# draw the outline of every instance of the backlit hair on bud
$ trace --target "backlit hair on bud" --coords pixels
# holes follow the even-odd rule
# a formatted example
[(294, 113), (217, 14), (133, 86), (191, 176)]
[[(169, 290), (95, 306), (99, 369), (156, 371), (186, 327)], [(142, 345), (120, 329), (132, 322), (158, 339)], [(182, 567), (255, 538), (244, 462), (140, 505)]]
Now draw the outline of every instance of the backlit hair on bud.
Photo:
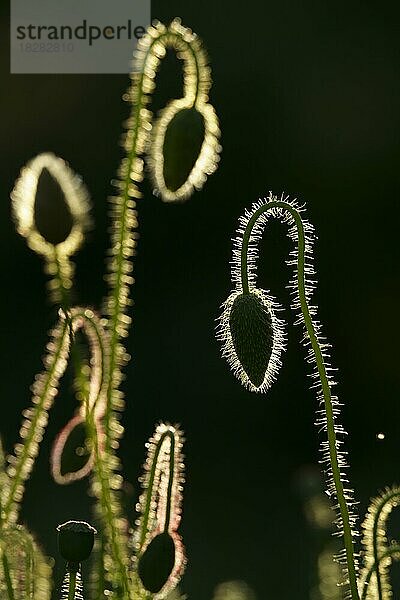
[[(340, 408), (338, 398), (331, 393), (334, 386), (333, 370), (330, 364), (329, 347), (321, 332), (321, 325), (316, 318), (317, 307), (310, 302), (315, 285), (313, 261), (313, 226), (303, 217), (304, 207), (282, 195), (280, 199), (270, 193), (268, 198), (259, 200), (240, 218), (237, 236), (234, 241), (232, 279), (235, 289), (223, 306), (218, 333), (223, 344), (222, 352), (236, 375), (245, 386), (254, 391), (266, 391), (276, 373), (279, 362), (279, 355), (275, 355), (271, 370), (269, 364), (273, 356), (273, 347), (276, 342), (279, 352), (283, 346), (282, 322), (273, 321), (273, 300), (267, 295), (263, 300), (257, 284), (258, 246), (270, 218), (276, 218), (288, 226), (288, 236), (295, 246), (287, 263), (294, 268), (294, 275), (289, 284), (293, 297), (292, 307), (297, 317), (296, 323), (304, 325), (303, 343), (307, 349), (307, 362), (313, 366), (313, 386), (316, 390), (318, 405), (316, 424), (319, 430), (327, 433), (327, 439), (321, 442), (322, 462), (326, 478), (328, 495), (332, 498), (336, 516), (336, 533), (343, 538), (343, 548), (335, 558), (341, 564), (344, 584), (355, 600), (358, 595), (357, 580), (358, 565), (353, 546), (357, 532), (355, 526), (356, 517), (352, 510), (354, 502), (345, 471), (348, 466), (342, 449), (344, 430), (338, 423)], [(232, 314), (236, 297), (253, 295), (253, 305), (258, 293), (260, 300), (257, 316), (250, 319), (248, 315), (240, 315), (242, 321), (238, 327)], [(265, 367), (265, 376), (261, 383), (261, 376)], [(263, 326), (268, 333), (259, 333)], [(267, 343), (272, 339), (272, 349)], [(256, 357), (259, 346), (260, 358)], [(262, 304), (264, 314), (259, 310)], [(250, 344), (253, 338), (254, 347)]]
[(281, 309), (268, 292), (252, 287), (252, 292), (247, 294), (235, 289), (223, 304), (223, 309), (218, 326), (218, 337), (222, 344), (222, 355), (228, 362), (234, 374), (245, 387), (252, 391), (264, 393), (272, 384), (275, 380), (281, 364), (281, 354), (285, 347), (284, 322), (275, 315)]
[(72, 284), (73, 266), (69, 259), (82, 244), (85, 232), (90, 225), (88, 193), (80, 177), (75, 174), (64, 160), (51, 153), (42, 153), (30, 161), (22, 169), (11, 195), (13, 213), (18, 232), (26, 239), (29, 246), (36, 252), (44, 256), (46, 263), (46, 271), (51, 277), (49, 287), (54, 301), (63, 302)]
[[(189, 29), (182, 25), (180, 19), (174, 19), (168, 27), (158, 22), (154, 22), (147, 35), (139, 41), (134, 70), (139, 72), (143, 80), (143, 88), (149, 95), (155, 87), (154, 79), (160, 62), (168, 48), (172, 48), (183, 62), (183, 95), (181, 99), (171, 101), (165, 109), (161, 110), (153, 127), (153, 132), (149, 141), (148, 163), (156, 190), (164, 201), (169, 202), (186, 200), (196, 189), (202, 188), (208, 176), (216, 170), (221, 149), (219, 143), (220, 132), (217, 117), (214, 109), (208, 101), (208, 96), (211, 85), (211, 71), (206, 54), (198, 37)], [(132, 90), (133, 98), (138, 91)], [(149, 123), (152, 116), (148, 113)]]

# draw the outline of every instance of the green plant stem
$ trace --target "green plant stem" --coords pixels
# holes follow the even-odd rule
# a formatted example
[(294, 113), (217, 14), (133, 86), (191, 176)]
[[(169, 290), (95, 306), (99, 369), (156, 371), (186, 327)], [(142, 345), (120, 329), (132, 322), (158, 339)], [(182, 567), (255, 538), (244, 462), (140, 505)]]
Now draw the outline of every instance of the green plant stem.
[(170, 523), (171, 511), (171, 505), (173, 485), (174, 480), (175, 468), (175, 439), (174, 435), (170, 434), (170, 448), (169, 452), (170, 456), (169, 465), (168, 482), (166, 498), (166, 507), (164, 527), (164, 532), (168, 532)]
[(126, 562), (123, 555), (123, 545), (120, 539), (120, 531), (118, 525), (114, 521), (120, 517), (112, 508), (117, 505), (117, 500), (113, 491), (111, 490), (109, 478), (110, 471), (107, 467), (102, 450), (100, 446), (96, 427), (92, 419), (91, 421), (91, 438), (93, 441), (93, 445), (95, 456), (95, 477), (100, 488), (99, 499), (102, 509), (102, 513), (108, 532), (112, 553), (118, 572), (116, 573), (119, 577), (123, 592), (123, 596), (124, 600), (130, 598), (130, 588)]
[(147, 488), (145, 505), (141, 521), (141, 532), (139, 540), (139, 553), (144, 544), (148, 530), (148, 525), (151, 508), (154, 495), (154, 489), (155, 477), (157, 469), (157, 465), (162, 446), (166, 438), (169, 437), (171, 446), (170, 447), (170, 455), (171, 457), (169, 465), (169, 478), (167, 494), (167, 506), (164, 527), (164, 531), (168, 531), (168, 529), (170, 518), (170, 510), (169, 508), (172, 490), (175, 464), (174, 463), (175, 440), (171, 431), (166, 431), (161, 435), (156, 447), (155, 450), (151, 466)]
[(326, 417), (326, 425), (329, 448), (329, 454), (333, 480), (343, 525), (343, 537), (345, 549), (350, 589), (352, 600), (359, 600), (354, 554), (353, 542), (349, 516), (349, 511), (346, 500), (339, 467), (336, 435), (331, 392), (324, 360), (306, 298), (305, 283), (305, 243), (306, 239), (303, 222), (299, 213), (293, 206), (284, 201), (271, 201), (257, 209), (250, 219), (244, 231), (241, 258), (241, 273), (243, 294), (249, 293), (248, 267), (248, 247), (253, 227), (261, 215), (276, 208), (282, 209), (290, 214), (296, 225), (298, 237), (297, 276), (297, 288), (301, 311), (303, 316), (305, 326), (313, 351), (320, 380)]
[[(95, 479), (99, 490), (96, 494), (101, 505), (102, 514), (110, 540), (110, 544), (116, 567), (115, 575), (119, 577), (125, 599), (129, 598), (129, 580), (127, 570), (126, 551), (126, 543), (121, 539), (119, 527), (115, 522), (119, 517), (119, 507), (115, 492), (111, 489), (110, 482), (112, 471), (108, 464), (108, 456), (101, 447), (97, 426), (95, 420), (95, 405), (99, 400), (99, 396), (92, 407), (86, 401), (86, 411), (85, 420), (88, 436), (91, 441), (94, 454)], [(96, 343), (100, 347), (102, 369), (101, 374), (101, 383), (99, 395), (103, 394), (108, 387), (109, 375), (106, 354), (106, 347), (107, 341), (104, 337), (104, 333), (98, 325), (96, 320), (88, 316), (84, 310), (73, 317), (85, 320), (87, 328), (91, 328), (97, 339)]]
[[(60, 299), (60, 305), (66, 314), (71, 309), (70, 290), (68, 285), (70, 274), (72, 268), (69, 262), (69, 258), (64, 256), (60, 256), (56, 245), (54, 248), (54, 263), (55, 269), (54, 280), (56, 284)], [(50, 260), (48, 264), (51, 264)]]
[[(125, 301), (121, 301), (121, 292), (123, 288), (124, 265), (125, 261), (124, 252), (124, 240), (128, 237), (131, 227), (127, 218), (130, 196), (131, 176), (132, 167), (136, 159), (140, 157), (138, 150), (138, 140), (141, 134), (147, 135), (143, 130), (143, 123), (142, 110), (147, 104), (144, 100), (145, 93), (144, 88), (144, 80), (147, 62), (152, 55), (155, 44), (163, 43), (165, 47), (173, 46), (174, 39), (185, 45), (192, 55), (196, 66), (196, 89), (193, 102), (195, 106), (199, 91), (199, 75), (200, 69), (196, 53), (190, 44), (177, 35), (168, 31), (154, 38), (148, 49), (143, 62), (143, 68), (135, 84), (137, 93), (130, 118), (133, 134), (130, 148), (127, 155), (126, 175), (121, 193), (122, 207), (120, 219), (121, 223), (120, 234), (117, 241), (118, 253), (115, 258), (117, 266), (115, 276), (115, 282), (110, 293), (110, 303), (112, 310), (108, 324), (108, 329), (110, 333), (110, 342), (109, 371), (111, 375), (116, 371), (118, 363), (118, 345), (120, 338), (118, 327), (124, 308)], [(107, 396), (107, 408), (104, 423), (106, 450), (110, 451), (110, 424), (113, 386), (112, 381)]]
[[(51, 361), (45, 372), (45, 379), (43, 383), (43, 390), (38, 401), (35, 405), (35, 410), (29, 428), (28, 432), (24, 439), (23, 447), (14, 465), (15, 472), (10, 479), (10, 487), (3, 510), (3, 522), (8, 523), (13, 508), (19, 504), (20, 500), (16, 501), (16, 494), (18, 494), (20, 485), (27, 479), (33, 466), (33, 460), (30, 469), (25, 471), (25, 466), (29, 461), (32, 445), (36, 444), (37, 431), (42, 427), (41, 420), (56, 380), (59, 378), (58, 365), (65, 342), (65, 336), (68, 335), (68, 321), (64, 320)], [(16, 513), (12, 521), (15, 522), (18, 516)]]
[[(108, 296), (109, 316), (107, 327), (110, 336), (109, 345), (108, 371), (110, 375), (106, 398), (106, 408), (103, 421), (104, 435), (104, 452), (106, 456), (112, 456), (114, 452), (112, 443), (114, 438), (112, 428), (113, 406), (113, 395), (117, 388), (119, 381), (120, 357), (123, 350), (120, 345), (121, 335), (119, 329), (124, 318), (124, 312), (128, 299), (128, 287), (125, 268), (127, 262), (125, 241), (131, 236), (134, 225), (130, 217), (131, 186), (137, 182), (130, 176), (136, 160), (141, 156), (142, 150), (138, 144), (139, 140), (147, 139), (148, 134), (146, 128), (147, 122), (142, 113), (148, 103), (148, 99), (144, 84), (148, 61), (152, 58), (155, 44), (163, 44), (165, 48), (178, 42), (185, 45), (192, 54), (196, 67), (196, 84), (193, 105), (197, 100), (200, 83), (199, 76), (200, 68), (196, 53), (189, 43), (180, 36), (168, 30), (153, 39), (144, 57), (142, 70), (133, 84), (135, 88), (135, 99), (129, 121), (132, 134), (127, 151), (125, 170), (126, 176), (123, 181), (120, 193), (121, 209), (117, 218), (120, 223), (118, 231), (118, 237), (114, 243), (118, 250), (114, 258), (115, 266), (112, 272), (112, 286)], [(102, 465), (101, 451), (97, 447), (95, 459), (99, 461), (99, 478), (102, 483), (100, 487), (101, 491), (100, 505), (104, 519), (108, 525), (108, 529), (114, 537), (112, 524), (113, 514), (111, 501), (118, 502), (117, 496), (111, 499), (110, 493), (106, 489), (106, 483), (103, 477), (104, 465)], [(115, 559), (121, 568), (123, 564), (119, 550)], [(112, 536), (111, 546), (116, 549), (119, 541)], [(146, 535), (149, 512), (146, 518), (146, 527), (142, 532)]]
[(69, 573), (69, 583), (68, 596), (68, 600), (75, 600), (76, 582), (76, 571), (74, 570), (70, 570)]
[(5, 551), (3, 548), (2, 553), (2, 561), (3, 571), (5, 579), (6, 585), (7, 590), (8, 600), (16, 600), (12, 584), (8, 560), (5, 553)]

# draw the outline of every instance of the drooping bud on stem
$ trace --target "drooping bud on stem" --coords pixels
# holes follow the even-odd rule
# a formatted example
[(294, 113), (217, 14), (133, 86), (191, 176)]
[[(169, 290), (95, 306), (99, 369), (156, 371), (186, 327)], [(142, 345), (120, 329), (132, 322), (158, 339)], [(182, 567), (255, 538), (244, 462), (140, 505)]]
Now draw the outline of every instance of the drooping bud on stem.
[(253, 293), (237, 295), (232, 305), (229, 320), (232, 341), (238, 358), (244, 370), (255, 387), (262, 385), (272, 352), (273, 346), (273, 332), (271, 312), (258, 295)]
[(254, 289), (248, 293), (236, 291), (231, 294), (223, 306), (224, 309), (219, 324), (219, 338), (223, 344), (223, 353), (235, 374), (242, 383), (252, 391), (264, 391), (270, 386), (280, 366), (280, 355), (284, 346), (283, 324), (275, 315), (275, 305), (272, 299), (262, 290)]
[(178, 429), (169, 425), (161, 424), (157, 428), (148, 445), (148, 454), (145, 466), (145, 474), (142, 480), (143, 491), (136, 509), (141, 513), (137, 523), (136, 537), (137, 557), (137, 571), (140, 582), (144, 590), (156, 594), (156, 599), (163, 599), (172, 591), (179, 581), (185, 565), (185, 558), (183, 545), (177, 530), (180, 522), (183, 475), (182, 432)]

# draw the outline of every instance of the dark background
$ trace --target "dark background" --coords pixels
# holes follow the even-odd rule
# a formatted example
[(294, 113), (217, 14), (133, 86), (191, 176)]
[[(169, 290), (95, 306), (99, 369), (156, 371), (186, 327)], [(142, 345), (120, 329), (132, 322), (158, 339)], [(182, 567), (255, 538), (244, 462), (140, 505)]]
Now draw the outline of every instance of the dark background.
[[(345, 404), (341, 420), (349, 434), (350, 474), (361, 516), (371, 496), (384, 485), (399, 481), (399, 284), (398, 269), (400, 85), (399, 76), (399, 10), (387, 2), (248, 1), (242, 5), (172, 0), (168, 2), (153, 1), (153, 16), (166, 21), (177, 15), (203, 38), (212, 62), (214, 84), (210, 96), (221, 121), (223, 152), (219, 170), (185, 205), (170, 206), (153, 197), (147, 180), (139, 206), (140, 240), (135, 266), (133, 326), (127, 347), (133, 357), (124, 386), (128, 406), (123, 418), (126, 431), (121, 450), (130, 508), (134, 505), (146, 438), (160, 419), (181, 423), (186, 433), (187, 478), (182, 529), (190, 562), (181, 587), (194, 600), (210, 600), (215, 584), (228, 579), (245, 579), (259, 598), (307, 599), (313, 555), (311, 538), (295, 481), (301, 467), (317, 461), (318, 438), (313, 424), (315, 400), (308, 381), (300, 329), (290, 327), (289, 345), (278, 381), (265, 397), (244, 391), (220, 358), (213, 331), (219, 307), (230, 291), (229, 267), (231, 244), (239, 215), (259, 197), (282, 190), (308, 204), (308, 216), (317, 229), (316, 262), (319, 282), (316, 298), (325, 333), (333, 345), (333, 362), (339, 369), (339, 396)], [(9, 194), (21, 166), (37, 153), (50, 150), (67, 159), (84, 178), (91, 193), (95, 226), (77, 259), (77, 301), (98, 307), (105, 289), (102, 277), (107, 238), (106, 198), (121, 155), (117, 142), (128, 107), (120, 100), (128, 81), (126, 76), (9, 76), (8, 13), (3, 5), (1, 37), (1, 237), (1, 431), (8, 451), (16, 440), (21, 411), (29, 404), (29, 387), (41, 365), (41, 357), (56, 311), (47, 303), (41, 260), (26, 247), (11, 223)], [(50, 417), (49, 428), (33, 475), (27, 487), (21, 519), (35, 532), (49, 554), (56, 555), (54, 527), (68, 518), (91, 518), (86, 482), (67, 488), (55, 486), (48, 473), (48, 451), (55, 434), (72, 415), (75, 407), (67, 378)], [(272, 226), (263, 240), (259, 273), (260, 286), (270, 289), (286, 305), (285, 318), (293, 324), (286, 284), (290, 273), (284, 262), (290, 247), (281, 225)], [(180, 93), (180, 72), (175, 60), (167, 60), (160, 71), (155, 109)], [(387, 436), (381, 442), (375, 438), (380, 430)]]

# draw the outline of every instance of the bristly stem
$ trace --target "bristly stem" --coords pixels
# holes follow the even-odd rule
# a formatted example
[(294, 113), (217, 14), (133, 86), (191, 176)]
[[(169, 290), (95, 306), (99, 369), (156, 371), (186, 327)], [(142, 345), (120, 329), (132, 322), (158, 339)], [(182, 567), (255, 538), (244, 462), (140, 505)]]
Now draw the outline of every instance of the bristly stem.
[[(173, 21), (168, 28), (158, 24), (152, 30), (150, 40), (140, 60), (141, 69), (138, 75), (133, 77), (132, 86), (128, 93), (128, 97), (133, 103), (131, 115), (128, 120), (129, 126), (125, 143), (126, 157), (120, 166), (119, 179), (116, 183), (117, 195), (111, 199), (114, 206), (112, 214), (114, 223), (112, 257), (107, 278), (111, 287), (105, 310), (109, 315), (108, 330), (110, 334), (110, 343), (109, 370), (112, 380), (107, 396), (107, 410), (104, 420), (106, 450), (111, 451), (112, 439), (110, 435), (112, 398), (113, 392), (118, 388), (120, 377), (119, 368), (124, 351), (119, 341), (126, 336), (130, 320), (124, 313), (129, 302), (129, 288), (132, 283), (130, 259), (134, 253), (135, 243), (133, 232), (137, 227), (134, 198), (140, 198), (140, 193), (137, 186), (142, 179), (143, 165), (142, 156), (148, 142), (152, 116), (147, 107), (154, 92), (154, 78), (164, 52), (169, 47), (179, 50), (180, 55), (185, 60), (184, 95), (190, 97), (193, 104), (197, 101), (202, 82), (200, 76), (201, 66), (199, 62), (199, 41), (189, 42), (186, 38), (187, 34), (185, 28), (181, 27), (178, 21)], [(195, 73), (190, 72), (190, 67), (194, 67)]]
[(172, 431), (168, 430), (163, 432), (158, 441), (153, 455), (146, 488), (146, 500), (141, 520), (141, 531), (139, 541), (139, 549), (142, 548), (148, 533), (150, 515), (155, 496), (155, 488), (156, 479), (159, 469), (159, 458), (163, 445), (168, 437), (170, 444), (169, 476), (167, 493), (166, 510), (165, 518), (163, 526), (163, 531), (168, 531), (171, 507), (170, 506), (171, 494), (174, 476), (175, 462), (175, 439)]
[(297, 266), (296, 283), (299, 305), (307, 334), (315, 361), (316, 367), (320, 382), (326, 420), (325, 422), (328, 440), (328, 452), (333, 483), (341, 518), (349, 584), (352, 600), (359, 600), (356, 571), (350, 514), (342, 481), (338, 451), (339, 444), (336, 433), (335, 415), (337, 411), (333, 406), (331, 388), (323, 354), (307, 300), (306, 283), (306, 235), (302, 218), (298, 209), (293, 205), (283, 200), (279, 201), (272, 197), (268, 202), (260, 206), (251, 216), (244, 231), (241, 255), (241, 278), (243, 293), (249, 293), (249, 277), (248, 260), (249, 244), (254, 226), (259, 218), (264, 214), (272, 211), (273, 215), (282, 211), (289, 214), (295, 225), (297, 233)]
[[(210, 84), (209, 72), (205, 65), (204, 54), (196, 37), (176, 20), (166, 27), (161, 24), (155, 24), (139, 46), (138, 62), (139, 72), (132, 77), (133, 81), (126, 97), (133, 103), (125, 140), (126, 158), (122, 161), (115, 184), (117, 193), (111, 198), (112, 208), (112, 245), (107, 278), (110, 288), (105, 307), (105, 311), (108, 316), (107, 330), (109, 334), (109, 348), (108, 363), (109, 383), (106, 393), (105, 411), (103, 421), (103, 447), (96, 457), (99, 481), (103, 483), (99, 500), (99, 507), (106, 524), (106, 530), (114, 536), (114, 527), (112, 523), (113, 510), (119, 513), (117, 496), (113, 492), (113, 498), (106, 492), (105, 485), (106, 481), (102, 475), (102, 467), (111, 465), (109, 477), (113, 477), (115, 452), (122, 429), (119, 424), (117, 414), (123, 403), (122, 394), (118, 389), (122, 379), (121, 368), (130, 360), (121, 341), (127, 336), (131, 318), (126, 314), (130, 299), (130, 287), (133, 283), (131, 258), (134, 253), (136, 244), (134, 232), (137, 227), (137, 221), (135, 200), (141, 196), (138, 186), (143, 176), (143, 155), (149, 142), (152, 115), (148, 108), (155, 86), (154, 79), (161, 60), (167, 48), (173, 48), (184, 61), (184, 96), (189, 98), (194, 106), (199, 97), (204, 100)], [(115, 558), (116, 562), (121, 564), (119, 553)], [(114, 538), (110, 540), (111, 546), (116, 545)], [(112, 499), (114, 506), (109, 505)], [(105, 459), (100, 455), (104, 452)]]
[(170, 458), (169, 463), (168, 482), (165, 503), (165, 517), (163, 527), (163, 532), (168, 532), (170, 524), (171, 517), (172, 499), (172, 494), (174, 481), (175, 467), (175, 436), (170, 433), (170, 447), (169, 452)]
[(75, 600), (76, 582), (76, 571), (70, 569), (69, 574), (69, 585), (68, 596), (68, 600)]
[(53, 331), (53, 338), (49, 345), (50, 349), (44, 361), (45, 369), (36, 379), (32, 387), (33, 393), (33, 407), (27, 412), (21, 427), (21, 442), (15, 446), (15, 454), (8, 457), (9, 465), (7, 472), (10, 478), (10, 484), (3, 507), (3, 521), (8, 524), (17, 522), (18, 511), (22, 496), (24, 484), (29, 476), (39, 449), (39, 444), (44, 428), (47, 423), (47, 412), (52, 403), (57, 391), (56, 387), (60, 376), (65, 368), (65, 361), (68, 345), (69, 329), (67, 321), (63, 320)]
[(1, 551), (2, 557), (2, 561), (3, 571), (5, 579), (6, 585), (7, 590), (8, 600), (16, 600), (12, 584), (9, 566), (8, 560), (5, 551), (4, 547)]
[(71, 280), (74, 269), (74, 267), (68, 256), (61, 255), (56, 246), (54, 248), (54, 256), (53, 260), (47, 259), (47, 271), (55, 277), (48, 282), (54, 299), (58, 301), (62, 309), (66, 312), (70, 309), (71, 304), (70, 299), (70, 294)]

